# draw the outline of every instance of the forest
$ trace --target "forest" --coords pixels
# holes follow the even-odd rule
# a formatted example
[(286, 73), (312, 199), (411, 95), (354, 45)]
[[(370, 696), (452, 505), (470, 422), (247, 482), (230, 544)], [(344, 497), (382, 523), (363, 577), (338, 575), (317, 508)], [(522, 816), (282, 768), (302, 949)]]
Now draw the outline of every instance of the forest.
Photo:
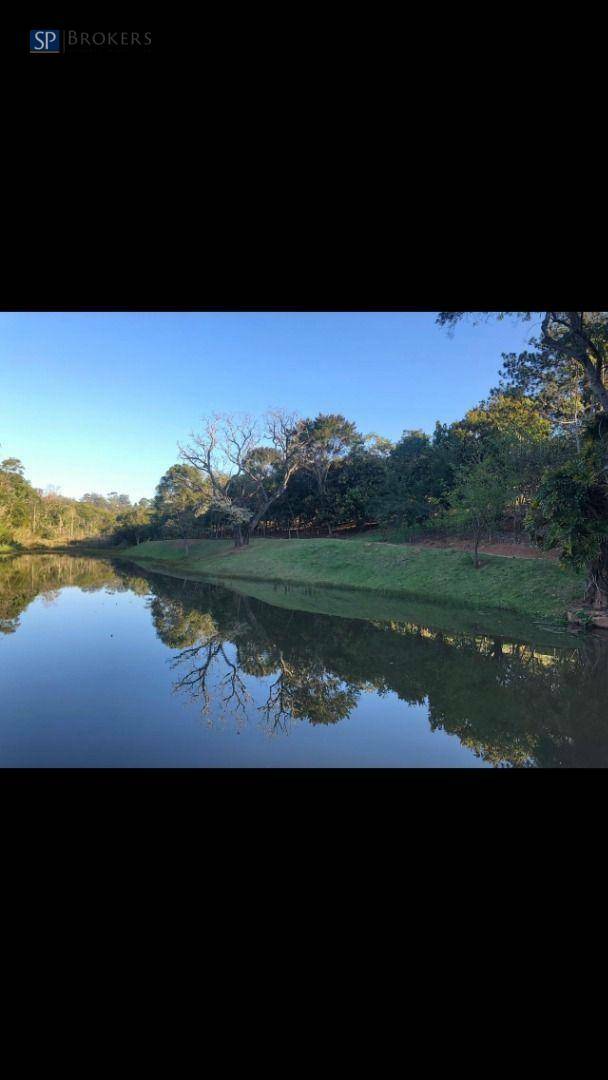
[(25, 476), (25, 467), (18, 458), (6, 458), (0, 461), (0, 550), (50, 546), (94, 539), (96, 543), (113, 543), (119, 517), (127, 508), (132, 509), (131, 501), (127, 495), (110, 492), (105, 496), (93, 492), (85, 493), (79, 500), (63, 496), (51, 486), (44, 490), (34, 488)]

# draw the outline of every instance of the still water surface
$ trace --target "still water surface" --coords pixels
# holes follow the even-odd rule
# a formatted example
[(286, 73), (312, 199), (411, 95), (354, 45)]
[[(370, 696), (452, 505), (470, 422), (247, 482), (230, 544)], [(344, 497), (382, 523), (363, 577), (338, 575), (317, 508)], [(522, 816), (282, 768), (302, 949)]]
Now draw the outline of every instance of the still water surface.
[(207, 582), (184, 580), (101, 559), (48, 555), (0, 559), (0, 766), (284, 767), (289, 766), (529, 767), (608, 766), (608, 643), (600, 636), (559, 634), (554, 627), (521, 627), (506, 619), (500, 629), (488, 631), (483, 616), (422, 612), (401, 601), (272, 586), (249, 587), (250, 595)]

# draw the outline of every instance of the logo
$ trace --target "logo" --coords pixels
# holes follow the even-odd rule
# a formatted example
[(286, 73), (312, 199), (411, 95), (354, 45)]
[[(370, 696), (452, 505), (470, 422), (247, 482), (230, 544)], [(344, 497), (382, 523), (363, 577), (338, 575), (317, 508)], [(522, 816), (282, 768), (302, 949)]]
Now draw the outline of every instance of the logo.
[(30, 53), (58, 53), (62, 52), (62, 30), (31, 30), (29, 36), (29, 49)]

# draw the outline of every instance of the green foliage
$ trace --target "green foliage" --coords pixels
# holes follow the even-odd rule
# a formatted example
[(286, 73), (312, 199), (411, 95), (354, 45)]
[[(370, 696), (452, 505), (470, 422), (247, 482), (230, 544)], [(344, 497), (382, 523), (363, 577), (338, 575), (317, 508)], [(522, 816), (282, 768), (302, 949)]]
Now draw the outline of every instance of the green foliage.
[(0, 472), (21, 476), (24, 476), (24, 467), (20, 460), (16, 458), (6, 458), (0, 464)]
[(599, 412), (608, 413), (608, 312), (563, 311), (499, 313), (440, 312), (437, 319), (440, 325), (453, 327), (466, 315), (488, 316), (494, 314), (501, 318), (509, 314), (527, 321), (534, 315), (540, 317), (540, 334), (529, 339), (531, 348), (519, 354), (506, 354), (503, 358), (503, 376), (508, 384), (538, 399), (556, 423), (571, 423), (573, 419)]
[(154, 530), (151, 524), (152, 511), (148, 500), (141, 500), (139, 504), (117, 514), (114, 529), (114, 539), (120, 542), (134, 543), (138, 544), (144, 540), (152, 537)]
[(190, 465), (178, 463), (170, 467), (160, 480), (157, 487), (149, 520), (151, 535), (158, 536), (194, 536), (201, 535), (201, 517), (209, 509), (212, 491), (209, 481), (202, 477), (199, 470)]
[(25, 477), (23, 464), (17, 458), (6, 458), (0, 464), (0, 543), (14, 547), (57, 542), (62, 544), (92, 538), (100, 540), (108, 539), (120, 509), (130, 502), (127, 496), (117, 496), (113, 499), (88, 495), (82, 500), (75, 500), (61, 496), (57, 491), (50, 489), (45, 493), (33, 487)]
[(125, 494), (119, 494), (116, 492), (109, 492), (106, 496), (93, 492), (83, 494), (81, 498), (81, 502), (88, 503), (98, 508), (115, 512), (121, 510), (128, 508), (131, 504), (129, 496)]
[(387, 460), (383, 452), (378, 452), (375, 447), (356, 446), (330, 475), (329, 496), (330, 505), (334, 508), (333, 524), (337, 526), (343, 522), (351, 523), (355, 526), (361, 526), (374, 519), (375, 506), (386, 480)]
[(307, 486), (308, 497), (306, 507), (314, 524), (327, 527), (328, 532), (342, 520), (351, 518), (360, 507), (362, 492), (352, 493), (352, 499), (347, 493), (348, 480), (344, 468), (347, 462), (351, 464), (350, 475), (353, 479), (354, 453), (363, 449), (363, 440), (355, 425), (340, 414), (318, 414), (315, 419), (307, 419), (302, 422), (303, 441), (305, 446), (300, 473), (305, 472), (311, 481)]
[(332, 466), (344, 459), (353, 448), (363, 442), (355, 424), (339, 414), (320, 414), (313, 420), (305, 420), (302, 424), (307, 451), (304, 468), (314, 476), (321, 491)]
[[(472, 473), (472, 487), (480, 496), (480, 479), (483, 473), (487, 490), (493, 475), (501, 477), (501, 484), (511, 497), (501, 500), (501, 512), (496, 519), (492, 514), (492, 525), (502, 518), (505, 524), (511, 521), (516, 531), (522, 528), (526, 508), (537, 486), (542, 469), (557, 449), (557, 440), (551, 440), (551, 426), (535, 402), (521, 395), (496, 393), (490, 400), (469, 411), (463, 419), (448, 426), (437, 423), (432, 440), (423, 432), (406, 432), (388, 457), (385, 484), (376, 501), (377, 514), (384, 527), (417, 533), (420, 529), (447, 528), (456, 516), (446, 517), (446, 510), (456, 502), (462, 507), (467, 474)], [(460, 527), (467, 527), (466, 515), (460, 514)], [(484, 462), (484, 470), (477, 468)]]
[(488, 447), (507, 446), (514, 450), (519, 446), (542, 443), (551, 436), (551, 423), (544, 415), (537, 400), (519, 393), (501, 393), (496, 391), (487, 403), (483, 402), (466, 414), (461, 426)]
[[(502, 521), (492, 516), (492, 522), (520, 534), (544, 469), (568, 458), (572, 443), (567, 437), (556, 435), (539, 402), (515, 389), (496, 393), (451, 425), (437, 424), (432, 437), (421, 431), (406, 431), (395, 445), (377, 435), (361, 436), (355, 425), (340, 414), (320, 414), (314, 419), (291, 422), (283, 429), (296, 440), (298, 461), (285, 482), (285, 455), (281, 442), (257, 443), (254, 425), (221, 418), (209, 421), (197, 444), (184, 454), (187, 463), (172, 466), (159, 483), (146, 537), (199, 539), (243, 526), (246, 532), (256, 527), (294, 531), (332, 531), (378, 523), (385, 529), (409, 539), (450, 528), (453, 523), (473, 527), (473, 515), (448, 513), (464, 506), (465, 474), (485, 461), (487, 477), (495, 471), (509, 497), (502, 500)], [(237, 471), (231, 477), (220, 472), (219, 444), (223, 437), (227, 465), (233, 456)], [(215, 455), (211, 475), (205, 472), (207, 451)], [(472, 480), (479, 495), (479, 474)]]
[(475, 561), (478, 566), (478, 546), (483, 532), (487, 532), (497, 525), (504, 516), (511, 494), (508, 476), (496, 467), (496, 463), (487, 458), (466, 469), (462, 469), (450, 498), (451, 519), (457, 524), (472, 532), (475, 544)]
[[(537, 495), (531, 502), (527, 519), (531, 528), (549, 545), (561, 547), (564, 559), (578, 566), (586, 562), (588, 574), (587, 601), (597, 608), (608, 608), (608, 384), (608, 311), (540, 311), (540, 334), (530, 339), (530, 350), (503, 356), (503, 384), (516, 393), (530, 395), (554, 429), (568, 432), (571, 445), (560, 454), (560, 444), (551, 443), (559, 452), (538, 477)], [(438, 318), (440, 325), (453, 326), (469, 312), (440, 312)], [(515, 316), (530, 319), (532, 312), (514, 312)]]
[(404, 527), (427, 523), (440, 505), (446, 487), (442, 463), (436, 454), (430, 437), (421, 431), (406, 431), (389, 455), (386, 462), (385, 483), (375, 502), (378, 518), (385, 525)]
[(584, 453), (545, 473), (540, 484), (537, 498), (530, 514), (530, 527), (534, 529), (540, 541), (548, 548), (560, 546), (565, 560), (577, 567), (582, 567), (598, 556), (601, 546), (608, 537), (608, 492), (603, 465), (604, 451), (601, 443), (591, 443), (586, 446)]

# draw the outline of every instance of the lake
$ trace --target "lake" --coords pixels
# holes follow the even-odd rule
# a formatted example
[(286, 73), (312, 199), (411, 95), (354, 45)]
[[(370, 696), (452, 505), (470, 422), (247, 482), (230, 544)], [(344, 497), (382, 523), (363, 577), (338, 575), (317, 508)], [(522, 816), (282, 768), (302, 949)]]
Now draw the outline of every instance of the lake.
[(431, 608), (369, 594), (242, 583), (231, 586), (173, 577), (119, 561), (52, 554), (0, 558), (0, 767), (422, 767), (463, 768), (520, 767), (604, 767), (608, 765), (608, 643), (601, 634), (568, 634), (557, 627), (525, 624), (513, 617)]

